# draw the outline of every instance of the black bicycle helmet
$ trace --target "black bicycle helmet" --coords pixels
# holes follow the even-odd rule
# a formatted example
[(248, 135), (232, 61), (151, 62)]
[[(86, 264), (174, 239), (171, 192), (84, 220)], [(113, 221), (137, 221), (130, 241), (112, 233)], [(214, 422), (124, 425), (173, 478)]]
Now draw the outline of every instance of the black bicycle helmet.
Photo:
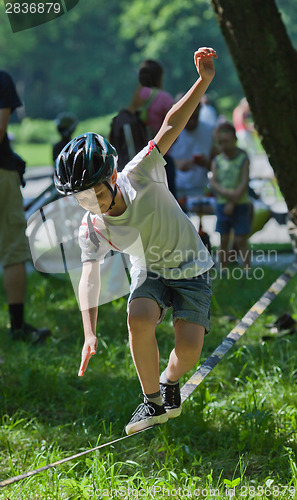
[(108, 180), (112, 175), (117, 164), (117, 153), (115, 149), (105, 138), (95, 133), (86, 133), (72, 139), (63, 149), (56, 160), (55, 165), (56, 170), (54, 177), (55, 186), (58, 192), (64, 195), (69, 195), (89, 189), (98, 183), (102, 183)]

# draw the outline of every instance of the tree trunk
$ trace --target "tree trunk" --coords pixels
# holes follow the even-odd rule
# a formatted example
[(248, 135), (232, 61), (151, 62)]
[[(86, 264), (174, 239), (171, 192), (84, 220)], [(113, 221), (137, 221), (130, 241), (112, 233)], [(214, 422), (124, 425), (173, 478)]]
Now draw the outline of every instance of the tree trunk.
[[(210, 0), (233, 59), (253, 116), (254, 123), (277, 179), (284, 198), (290, 210), (297, 205), (297, 54), (292, 45), (285, 28), (274, 0)], [(219, 63), (224, 64), (223, 60)]]

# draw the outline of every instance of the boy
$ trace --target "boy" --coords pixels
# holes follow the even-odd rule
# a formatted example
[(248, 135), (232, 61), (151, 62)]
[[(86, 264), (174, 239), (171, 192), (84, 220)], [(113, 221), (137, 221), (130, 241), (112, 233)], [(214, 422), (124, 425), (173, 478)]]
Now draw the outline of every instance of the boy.
[(247, 242), (251, 224), (250, 207), (248, 196), (249, 172), (249, 160), (247, 154), (236, 146), (237, 139), (234, 126), (230, 123), (226, 122), (218, 126), (215, 131), (215, 139), (220, 152), (213, 161), (211, 167), (213, 176), (211, 180), (211, 186), (217, 194), (217, 221), (216, 230), (221, 234), (220, 257), (220, 264), (222, 269), (226, 268), (228, 261), (228, 252), (230, 240), (230, 232), (233, 227), (235, 233), (234, 242), (234, 247), (239, 250), (244, 267), (247, 269), (250, 264), (250, 257)]
[[(217, 53), (211, 48), (200, 48), (194, 55), (195, 66), (200, 76), (185, 96), (171, 108), (155, 138), (117, 176), (116, 165), (116, 151), (106, 140), (96, 134), (86, 134), (75, 139), (62, 151), (56, 163), (55, 183), (58, 191), (64, 194), (74, 194), (81, 206), (89, 211), (84, 218), (80, 231), (83, 267), (79, 290), (85, 338), (79, 372), (79, 377), (84, 374), (91, 356), (95, 354), (97, 346), (96, 327), (100, 284), (99, 272), (100, 262), (110, 249), (122, 250), (128, 247), (127, 241), (121, 243), (121, 238), (127, 227), (140, 235), (146, 270), (142, 266), (143, 260), (131, 249), (131, 291), (128, 303), (128, 325), (131, 352), (142, 388), (144, 401), (136, 410), (126, 428), (127, 435), (157, 424), (163, 423), (181, 413), (179, 379), (195, 365), (200, 357), (205, 331), (209, 331), (209, 311), (211, 292), (207, 271), (212, 267), (213, 263), (196, 230), (168, 190), (163, 157), (186, 124), (214, 76), (214, 62)], [(159, 379), (159, 358), (155, 329), (168, 307), (172, 307), (175, 332), (175, 347), (171, 353), (168, 366)]]

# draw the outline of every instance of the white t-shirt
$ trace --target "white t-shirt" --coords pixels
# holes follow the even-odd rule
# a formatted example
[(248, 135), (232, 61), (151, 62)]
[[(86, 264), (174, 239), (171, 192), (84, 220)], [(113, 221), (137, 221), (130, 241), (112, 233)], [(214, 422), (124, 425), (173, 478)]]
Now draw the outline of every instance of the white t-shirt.
[[(127, 207), (124, 213), (119, 216), (98, 215), (87, 212), (83, 219), (79, 234), (79, 239), (82, 252), (82, 261), (98, 260), (102, 261), (105, 255), (111, 250), (124, 252), (128, 254), (132, 265), (131, 274), (142, 270), (154, 272), (165, 278), (172, 279), (190, 278), (202, 274), (213, 266), (213, 262), (208, 251), (202, 242), (197, 232), (190, 220), (181, 209), (174, 197), (168, 190), (164, 159), (154, 143), (151, 141), (118, 175), (117, 183), (123, 195)], [(94, 238), (94, 232), (98, 239), (98, 244)], [(93, 227), (93, 237), (89, 236)]]
[[(210, 159), (211, 152), (213, 141), (213, 127), (209, 124), (203, 121), (199, 120), (198, 125), (194, 130), (190, 131), (183, 129), (179, 136), (173, 145), (170, 151), (171, 154), (174, 159), (192, 160), (195, 155), (203, 154)], [(193, 169), (184, 172), (176, 168), (176, 174), (175, 181), (178, 197), (187, 196), (203, 196), (208, 182), (208, 169), (204, 167), (197, 165), (193, 161)]]

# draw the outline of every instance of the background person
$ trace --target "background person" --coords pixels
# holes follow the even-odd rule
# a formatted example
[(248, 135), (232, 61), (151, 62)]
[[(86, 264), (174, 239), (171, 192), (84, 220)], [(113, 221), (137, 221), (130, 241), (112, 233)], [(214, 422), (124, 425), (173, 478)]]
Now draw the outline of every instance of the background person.
[(7, 136), (7, 127), (12, 112), (22, 104), (18, 96), (12, 79), (8, 73), (0, 70), (0, 259), (3, 266), (3, 282), (8, 304), (10, 321), (10, 332), (14, 340), (26, 340), (36, 342), (45, 339), (51, 332), (47, 329), (37, 329), (24, 322), (24, 307), (26, 287), (26, 275), (25, 262), (30, 259), (30, 251), (25, 233), (26, 225), (23, 206), (23, 200), (20, 188), (20, 176), (18, 170), (18, 166)]
[(200, 120), (200, 112), (201, 106), (199, 104), (189, 119), (186, 125), (173, 145), (171, 150), (176, 166), (176, 184), (177, 198), (183, 209), (187, 212), (191, 210), (190, 199), (197, 204), (206, 194), (208, 183), (208, 173), (210, 169), (213, 144), (213, 126), (206, 122)]
[[(137, 88), (130, 106), (130, 110), (134, 113), (137, 109), (144, 110), (140, 115), (146, 124), (148, 133), (148, 138), (151, 139), (156, 135), (162, 124), (167, 113), (174, 103), (173, 97), (167, 92), (163, 90), (163, 81), (164, 71), (162, 66), (158, 61), (151, 59), (147, 59), (142, 62), (139, 70), (138, 77), (140, 86)], [(169, 190), (176, 196), (175, 179), (175, 165), (172, 157), (170, 151), (165, 154), (166, 165), (165, 168), (167, 176)]]
[(213, 207), (207, 194), (208, 194), (208, 173), (210, 169), (211, 159), (213, 147), (213, 125), (207, 121), (202, 120), (200, 115), (202, 108), (200, 102), (199, 104), (171, 149), (176, 167), (176, 184), (177, 198), (181, 207), (186, 213), (193, 212), (199, 216), (199, 226), (197, 229), (202, 240), (210, 252), (211, 250), (211, 244), (209, 235), (203, 226), (203, 215), (213, 212)]
[(214, 105), (210, 99), (208, 94), (205, 94), (201, 100), (201, 105), (200, 112), (199, 116), (201, 121), (205, 122), (214, 127), (216, 126), (218, 119), (218, 114), (216, 109)]
[(243, 149), (247, 151), (250, 156), (256, 153), (256, 145), (254, 137), (255, 128), (253, 123), (251, 120), (251, 114), (249, 104), (245, 97), (241, 99), (238, 105), (234, 110), (232, 116), (233, 124), (236, 132), (236, 136), (238, 140), (238, 146)]
[(250, 206), (248, 194), (249, 174), (249, 160), (246, 152), (238, 148), (236, 144), (237, 140), (234, 126), (230, 123), (225, 122), (218, 126), (215, 131), (215, 140), (220, 152), (213, 160), (211, 170), (212, 170), (211, 187), (217, 194), (217, 207), (216, 211), (217, 219), (216, 229), (220, 234), (221, 239), (219, 256), (220, 258), (220, 265), (222, 269), (226, 268), (228, 264), (228, 258), (231, 235), (231, 230), (234, 230), (234, 246), (239, 250), (243, 266), (247, 269), (250, 265), (250, 253), (248, 247), (248, 237), (251, 227)]
[(61, 137), (60, 141), (54, 144), (53, 149), (53, 161), (54, 163), (59, 154), (62, 150), (70, 141), (78, 123), (78, 119), (74, 114), (67, 112), (63, 112), (58, 115), (55, 120), (56, 125), (59, 133)]

